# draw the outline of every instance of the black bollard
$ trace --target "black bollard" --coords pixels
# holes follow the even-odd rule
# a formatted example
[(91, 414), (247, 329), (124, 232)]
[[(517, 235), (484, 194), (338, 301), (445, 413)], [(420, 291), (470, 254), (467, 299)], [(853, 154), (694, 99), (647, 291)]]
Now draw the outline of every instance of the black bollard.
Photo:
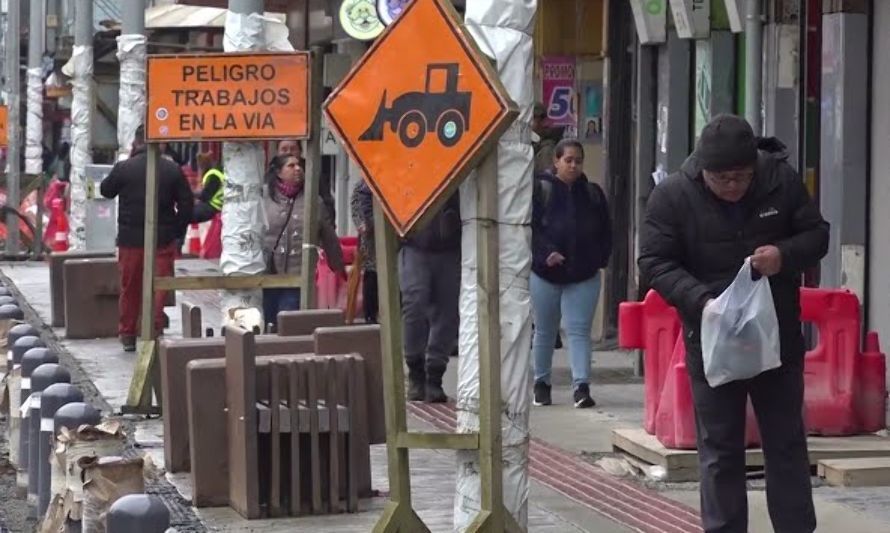
[[(57, 410), (54, 416), (54, 435), (58, 436), (62, 428), (67, 428), (73, 431), (82, 425), (96, 425), (100, 423), (101, 419), (101, 413), (89, 404), (81, 402), (75, 402), (63, 406)], [(81, 531), (81, 521), (66, 520), (66, 531), (69, 533), (77, 533)]]
[(0, 313), (10, 319), (20, 320), (24, 320), (24, 314), (22, 310), (17, 305), (13, 304), (7, 304), (3, 305), (0, 305)]
[(29, 430), (28, 477), (28, 503), (33, 506), (33, 516), (36, 516), (36, 510), (38, 503), (37, 494), (39, 474), (39, 463), (41, 459), (39, 451), (40, 437), (42, 392), (49, 386), (56, 383), (70, 383), (71, 377), (69, 372), (61, 366), (55, 363), (47, 363), (36, 368), (31, 375), (32, 389), (30, 400), (30, 411), (28, 424)]
[(26, 417), (30, 414), (30, 410), (24, 409), (25, 403), (31, 392), (31, 377), (34, 370), (43, 364), (58, 362), (58, 357), (52, 352), (45, 349), (43, 341), (36, 337), (21, 337), (14, 346), (14, 364), (21, 364), (20, 399), (19, 405), (22, 406), (20, 430), (18, 440), (19, 444), (18, 471), (22, 476), (18, 478), (19, 488), (28, 489), (28, 479), (26, 475), (29, 467), (30, 437), (29, 423)]
[(169, 510), (160, 498), (154, 495), (138, 494), (130, 494), (120, 498), (111, 505), (107, 518), (107, 533), (163, 533), (169, 528), (170, 522)]
[[(29, 336), (38, 337), (39, 333), (32, 325), (25, 323), (14, 325), (7, 334), (7, 345), (8, 349), (7, 354), (7, 372), (11, 372), (13, 369), (13, 346), (18, 339), (22, 337)], [(0, 319), (4, 318), (8, 319), (11, 317), (6, 317), (0, 314)]]
[(38, 468), (39, 472), (38, 479), (38, 518), (43, 517), (48, 507), (51, 493), (51, 453), (54, 447), (54, 415), (62, 406), (72, 403), (83, 401), (83, 395), (79, 389), (69, 383), (54, 383), (44, 390), (41, 397)]

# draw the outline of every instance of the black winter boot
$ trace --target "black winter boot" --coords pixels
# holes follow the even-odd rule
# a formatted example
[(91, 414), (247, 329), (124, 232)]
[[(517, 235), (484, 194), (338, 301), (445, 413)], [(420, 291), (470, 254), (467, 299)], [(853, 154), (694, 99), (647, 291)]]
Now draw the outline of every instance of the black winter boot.
[(426, 382), (427, 378), (424, 366), (424, 360), (422, 356), (418, 358), (408, 358), (407, 360), (409, 371), (407, 397), (407, 401), (424, 401), (426, 397)]
[(447, 396), (442, 387), (442, 379), (447, 363), (445, 364), (431, 364), (427, 366), (425, 402), (430, 403), (444, 403), (448, 400)]

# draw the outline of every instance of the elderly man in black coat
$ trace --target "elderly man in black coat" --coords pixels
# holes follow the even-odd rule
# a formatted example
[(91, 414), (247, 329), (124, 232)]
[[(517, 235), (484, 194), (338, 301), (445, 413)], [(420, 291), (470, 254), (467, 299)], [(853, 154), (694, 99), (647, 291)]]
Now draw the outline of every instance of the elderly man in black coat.
[[(811, 200), (797, 172), (789, 165), (783, 144), (774, 139), (757, 139), (747, 121), (734, 116), (721, 114), (704, 128), (695, 152), (685, 162), (681, 170), (653, 189), (642, 230), (639, 267), (651, 286), (678, 309), (684, 325), (687, 364), (694, 400), (700, 468), (702, 520), (706, 533), (746, 533), (748, 529), (745, 464), (745, 409), (749, 394), (759, 423), (765, 457), (768, 507), (774, 530), (783, 533), (810, 533), (816, 529), (806, 437), (802, 416), (804, 339), (801, 333), (799, 291), (802, 270), (816, 265), (828, 250), (829, 226)], [(756, 273), (769, 278), (780, 331), (782, 366), (747, 380), (735, 381), (712, 389), (705, 380), (701, 352), (701, 318), (704, 307), (729, 286), (748, 256)]]

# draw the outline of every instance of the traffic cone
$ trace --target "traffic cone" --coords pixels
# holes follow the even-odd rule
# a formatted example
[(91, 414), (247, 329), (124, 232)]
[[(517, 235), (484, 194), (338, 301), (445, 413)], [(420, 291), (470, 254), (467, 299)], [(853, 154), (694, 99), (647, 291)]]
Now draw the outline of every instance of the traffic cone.
[(188, 251), (189, 255), (196, 257), (200, 256), (201, 248), (200, 231), (199, 226), (196, 222), (190, 225), (187, 236), (188, 240)]
[(68, 239), (69, 226), (67, 217), (63, 208), (63, 199), (57, 198), (52, 201), (52, 216), (56, 223), (56, 226), (52, 242), (52, 251), (61, 252), (67, 251), (69, 246)]

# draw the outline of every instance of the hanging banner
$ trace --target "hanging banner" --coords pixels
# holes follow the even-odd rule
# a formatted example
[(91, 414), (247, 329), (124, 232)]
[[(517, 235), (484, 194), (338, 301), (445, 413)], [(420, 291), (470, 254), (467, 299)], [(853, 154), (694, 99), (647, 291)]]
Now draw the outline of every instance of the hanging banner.
[(707, 38), (710, 33), (710, 0), (671, 0), (670, 3), (674, 22), (678, 36), (684, 39), (698, 39)]
[(667, 0), (631, 0), (631, 5), (638, 34), (640, 43), (644, 45), (653, 44), (658, 44), (666, 42), (666, 28)]
[(574, 57), (564, 56), (544, 56), (542, 60), (542, 77), (544, 102), (547, 108), (547, 118), (552, 126), (566, 126), (577, 127), (575, 83), (575, 72), (576, 66)]

